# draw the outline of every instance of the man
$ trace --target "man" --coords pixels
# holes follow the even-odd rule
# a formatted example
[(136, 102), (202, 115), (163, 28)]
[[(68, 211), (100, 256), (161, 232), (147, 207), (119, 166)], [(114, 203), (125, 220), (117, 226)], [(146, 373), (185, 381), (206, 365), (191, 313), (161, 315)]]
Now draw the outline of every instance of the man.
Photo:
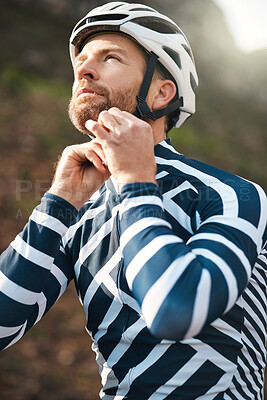
[(166, 131), (175, 125), (180, 126), (195, 110), (194, 88), (197, 80), (191, 49), (183, 33), (170, 19), (144, 5), (113, 2), (93, 10), (76, 25), (69, 42), (75, 77), (69, 114), (76, 127), (93, 138), (89, 143), (71, 146), (64, 150), (51, 187), (31, 216), (29, 222), (1, 257), (0, 331), (2, 349), (13, 344), (48, 311), (65, 289), (71, 279), (75, 279), (78, 294), (83, 304), (87, 320), (86, 327), (92, 337), (103, 385), (100, 396), (104, 399), (263, 399), (263, 372), (265, 364), (266, 278), (266, 197), (261, 188), (240, 178), (177, 153), (166, 138)]

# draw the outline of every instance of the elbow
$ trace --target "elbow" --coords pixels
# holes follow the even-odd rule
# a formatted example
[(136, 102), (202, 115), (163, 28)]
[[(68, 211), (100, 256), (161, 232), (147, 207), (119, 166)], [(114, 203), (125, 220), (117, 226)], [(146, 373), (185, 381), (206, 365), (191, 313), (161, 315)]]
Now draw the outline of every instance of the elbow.
[(143, 315), (150, 333), (157, 338), (163, 340), (181, 341), (197, 335), (203, 328), (207, 321), (203, 314), (197, 318), (193, 316), (193, 309), (188, 303), (184, 302), (185, 303), (174, 301), (166, 301), (162, 303), (160, 308), (155, 312), (150, 302), (150, 307), (142, 307)]

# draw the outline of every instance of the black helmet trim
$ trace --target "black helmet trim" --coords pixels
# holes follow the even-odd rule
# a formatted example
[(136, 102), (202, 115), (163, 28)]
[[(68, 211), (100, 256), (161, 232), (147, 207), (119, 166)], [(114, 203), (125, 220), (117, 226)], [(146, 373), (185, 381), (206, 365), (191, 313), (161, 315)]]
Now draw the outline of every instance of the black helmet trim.
[(96, 33), (100, 33), (101, 32), (106, 33), (110, 32), (117, 33), (121, 33), (120, 31), (120, 27), (111, 25), (112, 26), (106, 25), (102, 25), (104, 26), (99, 26), (89, 27), (85, 28), (78, 33), (72, 43), (77, 49), (78, 54), (82, 49), (85, 41), (86, 41), (92, 36)]

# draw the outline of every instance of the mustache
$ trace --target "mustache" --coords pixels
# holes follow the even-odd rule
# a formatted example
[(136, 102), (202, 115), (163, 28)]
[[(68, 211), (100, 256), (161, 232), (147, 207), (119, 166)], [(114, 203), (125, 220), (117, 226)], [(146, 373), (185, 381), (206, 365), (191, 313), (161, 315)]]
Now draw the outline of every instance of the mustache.
[(75, 92), (75, 96), (81, 92), (83, 91), (94, 92), (99, 95), (106, 96), (110, 93), (109, 92), (105, 86), (99, 84), (91, 83), (90, 84), (86, 83), (87, 84), (81, 84), (76, 88)]

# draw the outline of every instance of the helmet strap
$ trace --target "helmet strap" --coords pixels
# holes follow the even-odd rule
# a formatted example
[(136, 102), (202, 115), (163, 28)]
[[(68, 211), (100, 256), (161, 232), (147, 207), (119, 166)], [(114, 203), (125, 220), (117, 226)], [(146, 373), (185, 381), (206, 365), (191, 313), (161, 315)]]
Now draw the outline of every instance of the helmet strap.
[(132, 114), (139, 118), (147, 117), (154, 121), (174, 111), (179, 109), (183, 104), (183, 97), (179, 98), (165, 107), (161, 109), (153, 111), (150, 109), (146, 101), (147, 96), (152, 80), (155, 69), (157, 63), (158, 57), (155, 53), (151, 52), (147, 67), (145, 74), (139, 93), (137, 97), (137, 106), (135, 112)]

